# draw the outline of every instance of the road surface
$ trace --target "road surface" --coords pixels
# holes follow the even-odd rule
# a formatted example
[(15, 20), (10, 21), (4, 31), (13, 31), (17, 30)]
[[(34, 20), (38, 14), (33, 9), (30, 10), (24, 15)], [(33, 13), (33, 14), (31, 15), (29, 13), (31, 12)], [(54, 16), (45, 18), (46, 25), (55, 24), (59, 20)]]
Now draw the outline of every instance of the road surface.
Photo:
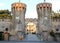
[(0, 43), (60, 43), (60, 42), (46, 42), (40, 41), (40, 39), (34, 34), (30, 34), (26, 35), (26, 38), (22, 41), (0, 41)]

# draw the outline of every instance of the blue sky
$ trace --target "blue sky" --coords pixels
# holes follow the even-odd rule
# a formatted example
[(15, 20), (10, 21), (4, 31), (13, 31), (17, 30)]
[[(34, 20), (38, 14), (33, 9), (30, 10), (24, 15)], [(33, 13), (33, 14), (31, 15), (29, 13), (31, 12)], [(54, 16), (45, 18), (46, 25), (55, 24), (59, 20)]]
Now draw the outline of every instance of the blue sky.
[[(45, 1), (43, 0), (21, 0), (21, 2), (26, 4), (27, 6), (27, 8), (25, 16), (27, 18), (37, 18), (37, 17), (36, 5), (39, 3), (43, 3)], [(0, 10), (2, 10), (7, 9), (11, 11), (11, 4), (15, 2), (18, 2), (20, 0), (0, 0)], [(60, 0), (46, 0), (46, 2), (52, 3), (52, 10), (56, 11), (56, 13), (58, 9), (59, 11), (60, 7)]]

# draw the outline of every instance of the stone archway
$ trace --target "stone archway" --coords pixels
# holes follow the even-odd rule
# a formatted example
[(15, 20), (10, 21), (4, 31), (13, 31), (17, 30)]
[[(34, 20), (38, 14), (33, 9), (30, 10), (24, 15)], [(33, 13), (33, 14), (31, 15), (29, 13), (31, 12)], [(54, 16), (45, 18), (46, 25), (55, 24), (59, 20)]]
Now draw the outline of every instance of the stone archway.
[[(33, 19), (33, 18), (27, 18), (25, 19), (25, 29), (26, 29), (26, 31), (27, 31), (27, 28), (33, 28), (33, 29), (32, 29), (33, 31), (32, 32), (34, 31), (34, 27), (36, 32), (35, 33), (37, 33), (38, 32), (38, 25), (37, 26), (38, 22), (36, 18)], [(27, 32), (26, 32), (27, 33)]]
[(27, 24), (26, 31), (27, 29), (27, 33), (36, 33), (36, 24), (33, 22), (28, 22)]

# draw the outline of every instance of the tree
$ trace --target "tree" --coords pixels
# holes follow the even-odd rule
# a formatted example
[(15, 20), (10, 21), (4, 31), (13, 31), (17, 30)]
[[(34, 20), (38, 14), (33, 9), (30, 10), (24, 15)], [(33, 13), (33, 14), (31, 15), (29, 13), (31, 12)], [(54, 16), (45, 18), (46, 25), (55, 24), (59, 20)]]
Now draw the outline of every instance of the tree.
[(12, 13), (8, 10), (0, 10), (0, 14), (9, 14)]

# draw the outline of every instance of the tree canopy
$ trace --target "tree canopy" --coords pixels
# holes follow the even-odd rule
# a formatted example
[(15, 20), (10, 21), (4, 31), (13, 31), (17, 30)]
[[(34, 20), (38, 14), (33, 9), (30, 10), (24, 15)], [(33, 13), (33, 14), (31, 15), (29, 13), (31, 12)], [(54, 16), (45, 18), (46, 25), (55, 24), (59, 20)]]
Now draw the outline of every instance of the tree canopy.
[(55, 19), (53, 18), (57, 19), (60, 19), (60, 13), (55, 13), (57, 12), (52, 11), (52, 13), (50, 17), (52, 18), (50, 19)]
[(0, 14), (9, 14), (12, 13), (8, 10), (0, 10)]
[(2, 18), (7, 19), (12, 19), (11, 12), (8, 10), (0, 10), (0, 19), (4, 19)]

